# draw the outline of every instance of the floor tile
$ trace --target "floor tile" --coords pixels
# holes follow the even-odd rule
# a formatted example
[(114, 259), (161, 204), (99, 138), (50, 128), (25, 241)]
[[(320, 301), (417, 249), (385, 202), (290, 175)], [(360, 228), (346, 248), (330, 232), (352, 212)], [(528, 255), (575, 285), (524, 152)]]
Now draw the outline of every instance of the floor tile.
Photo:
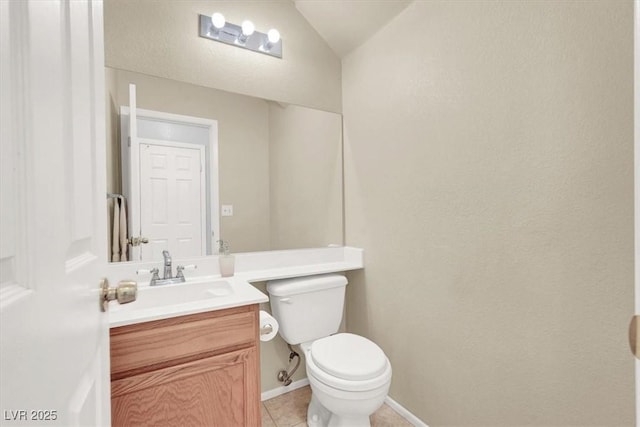
[(293, 427), (306, 421), (307, 408), (311, 397), (311, 391), (309, 385), (300, 389), (275, 397), (264, 402), (266, 408), (271, 416), (277, 427)]
[(262, 412), (261, 416), (262, 420), (262, 427), (277, 427), (277, 426), (271, 417), (269, 413), (264, 404), (262, 404)]
[(407, 420), (386, 404), (382, 404), (384, 405), (374, 413), (370, 418), (372, 427), (402, 427), (406, 426), (409, 427), (413, 425), (407, 421)]
[[(263, 402), (263, 427), (306, 427), (306, 414), (311, 395), (310, 387), (306, 386)], [(408, 427), (412, 426), (407, 420), (386, 404), (385, 404), (370, 417), (372, 427)]]

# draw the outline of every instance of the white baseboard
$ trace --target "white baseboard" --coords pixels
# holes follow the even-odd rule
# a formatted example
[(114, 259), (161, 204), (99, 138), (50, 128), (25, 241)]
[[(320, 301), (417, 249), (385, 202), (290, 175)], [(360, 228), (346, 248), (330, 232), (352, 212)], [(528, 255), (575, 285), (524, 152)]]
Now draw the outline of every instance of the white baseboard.
[(397, 412), (402, 416), (415, 427), (427, 427), (429, 426), (389, 396), (384, 399), (386, 404)]
[(264, 401), (278, 396), (286, 393), (303, 387), (310, 384), (308, 378), (304, 378), (293, 382), (288, 386), (283, 386), (272, 389), (261, 393), (261, 400)]

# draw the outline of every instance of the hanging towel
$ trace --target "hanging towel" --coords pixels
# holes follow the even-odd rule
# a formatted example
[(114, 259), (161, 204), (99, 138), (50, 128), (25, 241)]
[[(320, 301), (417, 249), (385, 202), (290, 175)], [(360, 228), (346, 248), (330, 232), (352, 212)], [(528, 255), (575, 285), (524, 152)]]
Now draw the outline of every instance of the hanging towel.
[(128, 257), (127, 226), (127, 220), (126, 203), (124, 197), (119, 198), (120, 205), (119, 226), (120, 253), (120, 261), (128, 261)]
[(120, 198), (113, 198), (113, 204), (112, 243), (111, 247), (112, 255), (111, 260), (114, 262), (118, 262), (121, 260), (120, 247), (120, 206), (119, 202)]

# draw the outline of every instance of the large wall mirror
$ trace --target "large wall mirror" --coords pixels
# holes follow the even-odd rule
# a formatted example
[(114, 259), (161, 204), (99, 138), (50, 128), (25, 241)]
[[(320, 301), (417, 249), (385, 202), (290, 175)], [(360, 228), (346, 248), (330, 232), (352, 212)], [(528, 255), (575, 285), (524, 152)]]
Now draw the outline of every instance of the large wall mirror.
[[(123, 130), (129, 118), (120, 107), (129, 105), (129, 84), (136, 84), (136, 107), (144, 111), (200, 119), (203, 123), (214, 122), (216, 126), (215, 146), (209, 146), (207, 130), (201, 135), (204, 142), (200, 143), (164, 127), (147, 135), (152, 142), (146, 148), (154, 151), (147, 160), (139, 158), (141, 168), (166, 168), (180, 170), (203, 170), (203, 178), (190, 193), (179, 186), (139, 186), (139, 201), (125, 200), (128, 217), (131, 209), (142, 204), (157, 203), (161, 200), (182, 218), (192, 218), (192, 210), (200, 210), (201, 232), (200, 253), (178, 253), (176, 257), (217, 254), (216, 241), (222, 239), (228, 242), (233, 253), (326, 246), (333, 244), (343, 245), (342, 170), (342, 117), (338, 114), (294, 105), (290, 105), (119, 69), (106, 68), (107, 118), (107, 195), (110, 241), (115, 233), (123, 234), (113, 203), (121, 203), (116, 196), (131, 193), (126, 189), (129, 166), (122, 156), (127, 140)], [(110, 256), (111, 261), (143, 261), (139, 258), (133, 259), (130, 245), (124, 257)], [(144, 237), (148, 230), (127, 229), (126, 237)], [(158, 258), (163, 245), (157, 244), (152, 256)], [(130, 221), (123, 218), (122, 223), (128, 226)], [(160, 208), (146, 205), (147, 210)], [(217, 196), (217, 204), (211, 201)]]

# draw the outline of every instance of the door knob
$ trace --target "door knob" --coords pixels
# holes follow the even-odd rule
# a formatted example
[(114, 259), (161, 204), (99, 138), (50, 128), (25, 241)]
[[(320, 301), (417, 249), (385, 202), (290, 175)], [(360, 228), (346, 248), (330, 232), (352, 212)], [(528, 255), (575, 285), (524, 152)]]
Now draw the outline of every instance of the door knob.
[(142, 244), (148, 244), (150, 240), (146, 237), (142, 236), (137, 236), (139, 237), (131, 237), (127, 239), (129, 244), (132, 246), (139, 246)]
[(636, 358), (640, 359), (640, 329), (638, 323), (640, 323), (640, 315), (636, 315), (632, 317), (629, 328), (629, 341), (632, 352)]
[(101, 311), (106, 312), (108, 309), (108, 305), (109, 301), (116, 300), (121, 304), (129, 303), (135, 301), (137, 296), (137, 281), (128, 280), (120, 281), (116, 287), (110, 288), (107, 278), (101, 279), (100, 290), (100, 303)]

